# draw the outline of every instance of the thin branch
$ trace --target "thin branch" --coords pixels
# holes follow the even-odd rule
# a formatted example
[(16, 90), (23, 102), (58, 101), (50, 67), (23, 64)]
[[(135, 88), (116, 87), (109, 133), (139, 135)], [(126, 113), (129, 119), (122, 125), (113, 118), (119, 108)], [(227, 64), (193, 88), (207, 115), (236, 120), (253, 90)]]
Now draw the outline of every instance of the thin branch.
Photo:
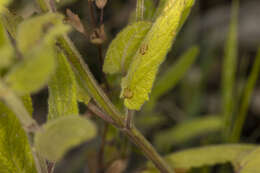
[(133, 128), (134, 122), (133, 123), (134, 119), (133, 121), (134, 117), (134, 113), (136, 113), (132, 110), (127, 109), (126, 118), (126, 128), (129, 129)]
[(104, 123), (104, 129), (102, 135), (100, 150), (99, 150), (97, 159), (99, 164), (98, 166), (98, 170), (97, 173), (101, 173), (104, 172), (104, 154), (106, 143), (106, 138), (108, 131), (109, 124), (108, 123)]

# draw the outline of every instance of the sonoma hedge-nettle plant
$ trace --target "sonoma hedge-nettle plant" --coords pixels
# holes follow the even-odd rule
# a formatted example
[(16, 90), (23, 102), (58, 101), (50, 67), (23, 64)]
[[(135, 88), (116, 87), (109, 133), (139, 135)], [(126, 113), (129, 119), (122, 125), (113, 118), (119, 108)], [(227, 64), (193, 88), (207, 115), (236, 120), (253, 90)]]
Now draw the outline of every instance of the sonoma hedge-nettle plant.
[[(187, 51), (158, 81), (154, 82), (159, 68), (171, 47), (176, 37), (189, 15), (196, 0), (161, 0), (156, 10), (150, 0), (137, 0), (135, 17), (132, 17), (131, 23), (122, 30), (110, 44), (104, 60), (103, 66), (105, 89), (100, 86), (94, 78), (77, 49), (67, 35), (73, 28), (85, 36), (89, 37), (91, 42), (99, 48), (106, 38), (103, 23), (103, 9), (108, 2), (104, 0), (96, 0), (96, 5), (101, 11), (100, 23), (99, 27), (92, 18), (94, 32), (89, 36), (77, 15), (67, 9), (67, 17), (57, 12), (55, 5), (59, 3), (52, 0), (36, 0), (41, 12), (27, 19), (12, 14), (7, 8), (9, 0), (0, 0), (0, 58), (0, 158), (0, 173), (48, 173), (53, 172), (55, 163), (59, 161), (68, 150), (86, 141), (92, 140), (97, 134), (97, 127), (94, 121), (79, 115), (78, 101), (84, 103), (92, 113), (120, 131), (139, 149), (150, 162), (143, 167), (142, 172), (155, 172), (159, 171), (164, 173), (187, 172), (192, 168), (222, 163), (231, 162), (235, 170), (241, 173), (250, 173), (257, 172), (259, 165), (259, 148), (254, 145), (242, 145), (242, 144), (211, 146), (177, 152), (164, 157), (160, 156), (154, 148), (136, 128), (133, 122), (133, 115), (143, 107), (144, 112), (150, 113), (157, 99), (176, 85), (195, 60), (199, 52), (199, 48), (195, 45)], [(33, 107), (30, 95), (35, 93), (47, 85), (48, 86), (49, 98), (48, 116), (46, 124), (40, 125), (32, 118)], [(238, 2), (234, 0), (232, 20), (226, 52), (226, 64), (235, 64), (236, 42), (236, 25), (238, 6)], [(108, 98), (109, 84), (105, 79), (105, 74), (115, 76), (120, 79), (121, 91), (117, 96), (123, 103), (123, 110), (120, 104), (114, 103)], [(245, 96), (248, 100), (243, 103), (243, 109), (240, 117), (244, 117), (248, 106), (248, 102), (257, 77), (260, 56), (258, 55), (249, 80)], [(234, 70), (229, 66), (224, 77), (224, 104), (227, 106), (230, 98), (228, 86)], [(229, 135), (223, 135), (225, 139), (237, 142), (243, 122), (240, 118), (235, 125), (235, 130)], [(229, 107), (224, 112), (226, 125), (223, 134), (229, 134), (228, 123), (230, 118)], [(205, 121), (204, 125), (213, 122), (220, 121), (213, 118)], [(203, 127), (203, 122), (199, 121), (189, 126), (196, 126)], [(90, 14), (93, 9), (93, 1), (89, 0)], [(100, 172), (104, 171), (103, 163), (100, 163)], [(164, 140), (164, 137), (158, 137), (159, 141)], [(218, 123), (215, 127), (219, 127)]]

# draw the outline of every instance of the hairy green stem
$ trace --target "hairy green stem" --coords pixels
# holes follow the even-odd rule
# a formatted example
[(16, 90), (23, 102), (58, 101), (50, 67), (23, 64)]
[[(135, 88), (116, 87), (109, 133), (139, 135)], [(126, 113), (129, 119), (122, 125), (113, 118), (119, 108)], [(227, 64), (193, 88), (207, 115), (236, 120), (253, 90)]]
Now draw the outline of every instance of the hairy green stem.
[[(131, 141), (137, 145), (143, 152), (146, 157), (152, 161), (159, 170), (163, 173), (174, 173), (174, 172), (157, 152), (154, 148), (139, 131), (135, 128), (127, 129), (125, 123), (123, 116), (112, 103), (103, 91), (99, 86), (93, 76), (88, 67), (84, 62), (80, 54), (67, 36), (62, 37), (58, 38), (58, 44), (65, 52), (78, 81), (79, 85), (87, 92), (89, 93), (98, 105), (107, 115), (111, 117), (116, 125), (123, 133), (129, 137)], [(46, 0), (37, 0), (39, 4), (46, 3)], [(47, 12), (46, 8), (42, 8), (42, 12)], [(48, 9), (51, 11), (51, 8)]]

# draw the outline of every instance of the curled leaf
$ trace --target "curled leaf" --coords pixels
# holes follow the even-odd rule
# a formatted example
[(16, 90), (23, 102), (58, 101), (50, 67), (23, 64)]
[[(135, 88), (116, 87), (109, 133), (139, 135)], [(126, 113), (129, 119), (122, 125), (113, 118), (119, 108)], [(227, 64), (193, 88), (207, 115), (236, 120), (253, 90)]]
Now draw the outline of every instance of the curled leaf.
[(111, 74), (120, 73), (124, 74), (128, 69), (136, 51), (137, 51), (140, 44), (149, 30), (152, 24), (150, 22), (146, 22), (142, 21), (143, 22), (137, 22), (132, 24), (128, 26), (120, 32), (112, 42), (109, 47), (105, 58), (103, 69), (104, 72), (107, 73)]

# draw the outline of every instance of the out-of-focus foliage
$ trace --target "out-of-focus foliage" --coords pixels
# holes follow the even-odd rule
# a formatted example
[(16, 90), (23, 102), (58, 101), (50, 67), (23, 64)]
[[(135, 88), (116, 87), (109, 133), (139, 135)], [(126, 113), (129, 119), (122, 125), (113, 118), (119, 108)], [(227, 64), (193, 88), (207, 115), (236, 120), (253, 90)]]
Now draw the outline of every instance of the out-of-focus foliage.
[(52, 13), (39, 16), (35, 17), (31, 19), (25, 21), (20, 24), (17, 31), (17, 46), (23, 57), (22, 61), (16, 64), (6, 76), (6, 81), (10, 87), (14, 90), (19, 94), (26, 94), (38, 91), (40, 89), (45, 85), (49, 78), (51, 74), (53, 74), (55, 67), (55, 54), (53, 46), (55, 37), (68, 31), (68, 26), (64, 25), (62, 22), (63, 17), (58, 14), (50, 14)]
[(224, 121), (225, 124), (223, 133), (225, 138), (228, 138), (230, 131), (232, 116), (234, 112), (234, 104), (235, 102), (233, 100), (234, 98), (235, 74), (237, 66), (237, 62), (238, 46), (237, 36), (238, 10), (239, 6), (238, 5), (238, 1), (234, 0), (233, 3), (232, 16), (228, 37), (226, 42), (224, 59), (223, 63), (222, 86), (222, 107), (223, 111)]
[[(182, 151), (177, 152), (166, 156), (166, 159), (170, 165), (174, 166), (174, 169), (185, 172), (192, 168), (201, 167), (205, 165), (210, 165), (223, 164), (228, 162), (232, 163), (235, 168), (238, 168), (236, 167), (242, 163), (238, 162), (237, 161), (238, 158), (246, 153), (249, 153), (253, 151), (256, 147), (257, 146), (251, 145), (242, 145), (228, 144), (230, 145), (225, 145), (211, 146), (201, 147), (193, 149), (189, 149)], [(154, 170), (155, 171), (144, 171), (147, 172), (158, 172)]]
[(240, 161), (239, 159), (239, 165), (237, 167), (237, 171), (239, 171), (241, 173), (255, 173), (259, 172), (260, 168), (260, 164), (259, 166), (260, 160), (260, 149), (259, 147), (246, 154), (242, 156)]
[(164, 131), (159, 131), (157, 135), (155, 135), (155, 145), (159, 150), (163, 150), (165, 151), (169, 150), (169, 148), (175, 145), (177, 145), (192, 139), (199, 136), (212, 133), (221, 131), (223, 126), (222, 125), (222, 120), (220, 116), (206, 116), (205, 118), (201, 118), (193, 119), (189, 122), (185, 122), (178, 124), (174, 127), (170, 129), (168, 129)]
[(77, 116), (62, 116), (64, 117), (59, 117), (54, 120), (50, 121), (44, 125), (42, 130), (36, 133), (35, 140), (35, 146), (38, 152), (44, 156), (47, 160), (52, 161), (56, 161), (60, 160), (65, 153), (70, 149), (84, 142), (93, 138), (96, 134), (96, 127), (91, 121), (81, 117)]

